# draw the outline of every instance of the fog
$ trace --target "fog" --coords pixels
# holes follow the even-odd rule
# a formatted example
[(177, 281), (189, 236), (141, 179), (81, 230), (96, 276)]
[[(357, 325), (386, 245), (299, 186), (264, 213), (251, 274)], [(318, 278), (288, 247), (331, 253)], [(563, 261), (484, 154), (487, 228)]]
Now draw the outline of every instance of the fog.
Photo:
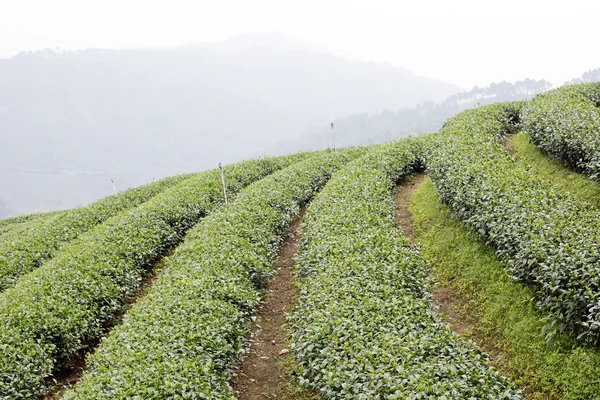
[[(212, 45), (188, 45), (170, 49), (130, 50), (39, 51), (24, 53), (0, 61), (0, 144), (2, 151), (0, 170), (1, 197), (12, 214), (76, 206), (112, 193), (111, 178), (120, 190), (171, 174), (214, 168), (219, 162), (228, 163), (257, 156), (279, 154), (278, 143), (299, 138), (310, 128), (328, 125), (334, 118), (353, 113), (410, 107), (427, 100), (440, 101), (459, 90), (459, 86), (418, 76), (407, 70), (382, 64), (353, 61), (314, 49), (286, 36), (271, 33), (247, 35)], [(286, 149), (298, 151), (300, 146)]]
[(301, 2), (285, 0), (232, 0), (210, 1), (174, 0), (106, 0), (99, 2), (72, 0), (32, 0), (10, 1), (5, 0), (0, 15), (0, 57), (9, 57), (22, 51), (56, 47), (70, 49), (109, 48), (172, 47), (187, 43), (221, 41), (244, 33), (277, 31), (338, 53), (369, 61), (384, 62), (411, 70), (418, 74), (455, 83), (467, 89), (505, 80), (514, 81), (525, 78), (546, 79), (556, 85), (600, 65), (600, 53), (595, 51), (597, 39), (597, 17), (600, 13), (600, 2), (591, 0), (553, 1), (529, 0), (510, 0), (491, 2), (472, 0), (432, 0), (410, 1), (370, 0), (305, 0)]
[(118, 191), (172, 174), (202, 170), (252, 157), (331, 147), (330, 122), (335, 122), (337, 146), (382, 142), (411, 134), (436, 131), (446, 119), (463, 108), (495, 101), (526, 98), (600, 66), (600, 54), (594, 51), (595, 2), (574, 1), (567, 7), (558, 4), (508, 1), (499, 6), (470, 1), (448, 2), (427, 1), (418, 3), (341, 1), (295, 3), (265, 0), (254, 2), (228, 1), (208, 3), (177, 0), (170, 2), (127, 0), (96, 3), (60, 0), (51, 3), (34, 0), (4, 4), (0, 20), (0, 217), (83, 205), (114, 192), (112, 180)]

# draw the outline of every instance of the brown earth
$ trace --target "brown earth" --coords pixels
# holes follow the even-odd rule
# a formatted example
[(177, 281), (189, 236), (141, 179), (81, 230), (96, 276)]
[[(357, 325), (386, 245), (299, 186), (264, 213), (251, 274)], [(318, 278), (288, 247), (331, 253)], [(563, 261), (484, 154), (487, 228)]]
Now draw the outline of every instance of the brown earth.
[(454, 332), (462, 336), (467, 336), (472, 333), (473, 325), (472, 321), (467, 321), (462, 313), (458, 312), (457, 308), (461, 306), (461, 300), (453, 288), (447, 287), (436, 286), (432, 288), (432, 297), (437, 306), (436, 311), (441, 314)]
[(419, 173), (404, 180), (397, 186), (394, 192), (393, 199), (394, 216), (399, 229), (403, 235), (409, 239), (411, 243), (414, 241), (414, 236), (412, 226), (412, 217), (410, 213), (408, 205), (413, 193), (420, 185), (425, 180), (425, 173)]
[(510, 155), (516, 155), (516, 151), (512, 144), (511, 139), (511, 137), (509, 137), (505, 139), (504, 145), (505, 151)]
[(286, 370), (287, 360), (290, 354), (289, 337), (284, 325), (287, 314), (293, 311), (296, 295), (296, 288), (293, 283), (294, 256), (297, 250), (297, 245), (301, 235), (299, 229), (300, 223), (306, 212), (304, 208), (300, 215), (292, 222), (290, 231), (279, 250), (277, 258), (273, 266), (276, 274), (267, 286), (267, 295), (255, 314), (256, 320), (252, 323), (250, 341), (250, 350), (241, 361), (236, 380), (233, 385), (234, 390), (240, 400), (273, 399), (282, 399), (286, 394), (289, 378)]

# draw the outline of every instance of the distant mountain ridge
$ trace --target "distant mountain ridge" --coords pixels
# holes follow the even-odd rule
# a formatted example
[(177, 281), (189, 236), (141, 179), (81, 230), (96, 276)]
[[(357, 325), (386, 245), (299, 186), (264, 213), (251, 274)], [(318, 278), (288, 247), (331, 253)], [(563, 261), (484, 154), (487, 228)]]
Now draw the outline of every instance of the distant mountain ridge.
[[(22, 53), (9, 59), (0, 59), (0, 178), (3, 190), (0, 196), (12, 214), (70, 207), (87, 203), (112, 192), (111, 178), (122, 189), (175, 173), (211, 168), (222, 162), (226, 163), (270, 153), (277, 142), (299, 137), (311, 126), (323, 126), (335, 118), (358, 112), (370, 112), (414, 106), (425, 101), (440, 101), (460, 90), (456, 85), (418, 76), (408, 70), (384, 64), (359, 62), (342, 58), (278, 34), (254, 34), (212, 44), (192, 45), (169, 49), (56, 51), (52, 50)], [(43, 176), (25, 171), (44, 171)]]
[(237, 53), (261, 49), (268, 49), (278, 51), (302, 51), (326, 53), (333, 53), (327, 49), (278, 32), (255, 32), (236, 36), (225, 40), (209, 42), (196, 42), (190, 43), (180, 46), (180, 48), (187, 49), (202, 49), (219, 53)]
[[(413, 135), (424, 133), (432, 133), (438, 131), (446, 120), (461, 111), (467, 108), (499, 102), (531, 99), (534, 95), (549, 90), (552, 86), (547, 80), (525, 79), (514, 83), (507, 82), (493, 83), (486, 87), (476, 87), (471, 90), (457, 93), (438, 103), (428, 101), (411, 108), (404, 108), (394, 111), (386, 110), (374, 113), (356, 113), (333, 120), (336, 130), (338, 144), (345, 146), (381, 143)], [(277, 148), (283, 149), (308, 150), (330, 146), (332, 142), (329, 126), (325, 126), (317, 129), (307, 131), (303, 137), (287, 140), (277, 144)]]

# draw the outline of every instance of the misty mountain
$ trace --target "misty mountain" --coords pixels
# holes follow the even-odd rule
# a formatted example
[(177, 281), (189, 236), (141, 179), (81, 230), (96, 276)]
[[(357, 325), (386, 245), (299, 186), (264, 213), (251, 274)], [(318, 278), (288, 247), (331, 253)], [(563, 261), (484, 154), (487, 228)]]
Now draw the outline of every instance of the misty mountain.
[(243, 52), (254, 51), (258, 49), (267, 49), (271, 51), (284, 51), (282, 52), (297, 51), (331, 53), (330, 50), (278, 32), (271, 32), (267, 33), (252, 33), (241, 35), (221, 41), (215, 42), (203, 42), (191, 43), (180, 46), (181, 48), (194, 49), (205, 49), (216, 53), (231, 54)]
[[(355, 113), (334, 121), (336, 143), (341, 146), (360, 145), (385, 142), (407, 136), (438, 131), (447, 119), (466, 108), (498, 102), (522, 100), (530, 99), (537, 94), (549, 90), (552, 86), (549, 82), (542, 80), (525, 79), (514, 83), (507, 82), (493, 83), (486, 87), (476, 87), (471, 90), (458, 93), (450, 96), (440, 103), (428, 101), (411, 108), (402, 108), (396, 111), (387, 110), (375, 113)], [(284, 141), (278, 144), (279, 149), (294, 149), (309, 150), (333, 145), (331, 129), (327, 126), (309, 131), (302, 138)]]
[(385, 109), (412, 107), (425, 101), (440, 101), (459, 90), (455, 85), (418, 76), (410, 71), (385, 64), (359, 62), (333, 55), (282, 35), (274, 34), (247, 35), (220, 43), (196, 44), (169, 49), (60, 51), (50, 50), (23, 53), (0, 61), (0, 197), (12, 214), (75, 206), (112, 193), (112, 178), (118, 190), (172, 174), (206, 169), (245, 158), (282, 152), (275, 144), (300, 137), (312, 126), (325, 126), (334, 118), (359, 112), (373, 113)]

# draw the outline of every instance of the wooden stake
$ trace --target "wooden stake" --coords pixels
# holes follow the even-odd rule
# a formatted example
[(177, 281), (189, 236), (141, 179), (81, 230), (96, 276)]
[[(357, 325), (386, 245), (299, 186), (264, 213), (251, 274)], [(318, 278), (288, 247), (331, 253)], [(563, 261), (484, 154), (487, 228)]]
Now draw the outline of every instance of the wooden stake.
[(333, 150), (337, 149), (336, 148), (335, 141), (334, 126), (334, 123), (333, 122), (330, 124), (332, 129), (333, 146)]

